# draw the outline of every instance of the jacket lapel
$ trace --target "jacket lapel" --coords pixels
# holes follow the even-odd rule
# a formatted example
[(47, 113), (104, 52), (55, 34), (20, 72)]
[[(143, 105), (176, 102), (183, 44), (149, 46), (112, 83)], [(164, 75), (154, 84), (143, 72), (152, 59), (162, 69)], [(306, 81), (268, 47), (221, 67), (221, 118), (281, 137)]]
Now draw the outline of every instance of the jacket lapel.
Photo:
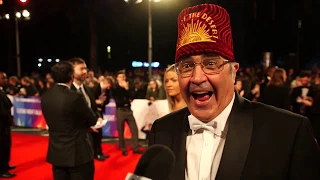
[(77, 91), (76, 87), (72, 84), (70, 88), (71, 90), (77, 92)]
[(186, 110), (184, 114), (184, 117), (182, 117), (183, 121), (181, 128), (177, 133), (174, 138), (174, 140), (172, 145), (173, 149), (172, 147), (173, 152), (175, 152), (176, 160), (175, 168), (173, 174), (172, 172), (171, 180), (184, 180), (185, 178), (185, 171), (187, 154), (186, 149), (186, 140), (188, 133), (190, 129), (188, 118), (188, 115), (190, 115), (189, 109), (185, 108)]
[(237, 180), (241, 179), (242, 172), (244, 168), (250, 146), (251, 139), (253, 127), (253, 112), (252, 107), (250, 101), (247, 100), (241, 97), (236, 93), (235, 101), (228, 119), (229, 126), (227, 134), (226, 142), (224, 148), (220, 164), (216, 178), (216, 180), (226, 180), (224, 179), (233, 180)]
[(92, 95), (92, 90), (86, 85), (84, 84), (83, 86), (85, 91), (89, 98), (91, 102), (91, 105), (94, 105), (95, 103), (95, 99), (93, 93)]

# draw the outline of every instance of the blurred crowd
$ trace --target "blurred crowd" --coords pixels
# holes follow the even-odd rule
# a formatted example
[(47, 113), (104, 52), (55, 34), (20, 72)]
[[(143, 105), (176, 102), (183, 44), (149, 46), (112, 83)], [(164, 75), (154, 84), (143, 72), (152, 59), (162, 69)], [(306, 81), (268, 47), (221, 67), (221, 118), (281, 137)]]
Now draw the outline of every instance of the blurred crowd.
[[(313, 111), (320, 111), (317, 109), (312, 108), (314, 101), (318, 98), (320, 90), (320, 68), (315, 68), (298, 72), (293, 69), (283, 69), (276, 66), (271, 66), (267, 68), (253, 67), (240, 68), (238, 72), (235, 84), (235, 88), (240, 95), (252, 101), (261, 102), (281, 108), (289, 110), (302, 115), (310, 117)], [(134, 99), (146, 99), (153, 101), (167, 98), (166, 90), (173, 88), (167, 86), (169, 79), (165, 80), (166, 69), (154, 69), (150, 80), (145, 69), (136, 69), (134, 70), (125, 72), (128, 83)], [(40, 96), (55, 83), (50, 74), (41, 75), (37, 72), (32, 72), (29, 76), (25, 76), (21, 78), (14, 76), (9, 77), (8, 81), (8, 85), (5, 89), (6, 93), (12, 95), (17, 95), (26, 97), (33, 96)], [(93, 90), (99, 86), (104, 87), (113, 86), (116, 82), (116, 72), (95, 73), (93, 70), (88, 70), (86, 84)], [(171, 70), (174, 74), (174, 69), (172, 65)], [(178, 80), (175, 75), (173, 80)]]
[[(320, 109), (319, 105), (320, 97), (320, 68), (314, 68), (309, 70), (305, 70), (297, 72), (293, 69), (285, 69), (274, 66), (270, 66), (266, 68), (254, 67), (239, 68), (235, 84), (235, 90), (242, 96), (252, 101), (260, 102), (280, 108), (285, 109), (304, 116), (308, 117), (315, 129), (320, 129), (320, 125), (316, 119), (319, 119)], [(185, 103), (183, 102), (179, 88), (178, 80), (173, 65), (165, 69), (153, 69), (152, 78), (149, 79), (145, 69), (137, 69), (130, 71), (125, 71), (125, 79), (128, 83), (132, 99), (148, 99), (151, 105), (152, 101), (167, 99), (171, 111), (177, 110), (185, 107)], [(14, 76), (9, 77), (8, 82), (8, 86), (4, 88), (7, 94), (27, 97), (34, 96), (41, 96), (47, 89), (51, 88), (54, 83), (50, 73), (41, 76), (38, 72), (32, 72), (29, 76), (25, 76), (21, 78)], [(98, 89), (111, 89), (117, 82), (116, 72), (95, 73), (93, 70), (88, 70), (87, 77), (85, 82), (87, 86), (91, 88), (94, 93)], [(143, 128), (150, 131), (152, 121)], [(112, 91), (108, 91), (110, 97), (112, 98)]]
[[(144, 70), (140, 69), (136, 69), (138, 70), (126, 72), (126, 79), (129, 83), (130, 89), (135, 91), (134, 95), (135, 99), (148, 99), (153, 100), (162, 99), (166, 99), (163, 84), (163, 78), (165, 69), (158, 69), (153, 71), (152, 80), (148, 81), (148, 77)], [(19, 77), (15, 76), (10, 76), (8, 79), (8, 84), (5, 88), (6, 93), (11, 95), (15, 95), (27, 97), (34, 96), (40, 96), (55, 83), (50, 73), (44, 74), (46, 75), (41, 75), (37, 72), (33, 72), (28, 76)], [(86, 83), (90, 88), (93, 88), (107, 79), (107, 81), (112, 81), (109, 83), (114, 83), (116, 80), (116, 72), (106, 72), (102, 75), (103, 74), (95, 74), (95, 72), (89, 69), (87, 78)]]
[(258, 68), (254, 69), (249, 68), (241, 69), (238, 73), (235, 88), (241, 96), (253, 101), (260, 102), (280, 108), (285, 109), (309, 118), (314, 130), (316, 138), (320, 138), (320, 68), (317, 68), (296, 72), (292, 69), (285, 70), (276, 66), (271, 66), (263, 70)]

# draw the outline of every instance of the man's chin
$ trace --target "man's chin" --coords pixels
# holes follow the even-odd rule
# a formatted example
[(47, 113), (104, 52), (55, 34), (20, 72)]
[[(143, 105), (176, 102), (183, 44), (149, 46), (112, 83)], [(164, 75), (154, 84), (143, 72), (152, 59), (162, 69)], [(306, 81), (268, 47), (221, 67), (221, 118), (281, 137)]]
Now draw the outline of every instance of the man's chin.
[(75, 78), (77, 81), (84, 82), (86, 79), (87, 78)]
[(212, 120), (212, 115), (213, 117), (212, 112), (213, 114), (212, 110), (213, 109), (203, 108), (204, 107), (198, 108), (194, 108), (193, 106), (193, 109), (189, 108), (190, 113), (198, 119), (202, 121), (203, 122), (208, 122)]
[(205, 123), (210, 122), (212, 119), (206, 114), (204, 114), (200, 113), (202, 114), (198, 113), (193, 113), (191, 114), (199, 120)]

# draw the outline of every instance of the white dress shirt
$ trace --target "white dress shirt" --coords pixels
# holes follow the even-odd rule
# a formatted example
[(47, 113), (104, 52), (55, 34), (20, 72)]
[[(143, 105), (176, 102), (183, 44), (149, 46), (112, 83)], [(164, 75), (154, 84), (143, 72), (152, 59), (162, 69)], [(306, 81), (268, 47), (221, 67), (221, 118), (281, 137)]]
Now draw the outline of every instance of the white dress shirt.
[(83, 84), (80, 85), (82, 86), (77, 85), (74, 81), (73, 84), (77, 90), (78, 91), (80, 91), (80, 86), (82, 90), (82, 92), (89, 107), (91, 107), (91, 103), (90, 99), (88, 95), (85, 91)]
[(226, 123), (229, 116), (235, 99), (235, 94), (229, 104), (218, 116), (208, 123), (203, 123), (192, 115), (188, 116), (190, 127), (195, 127), (190, 124), (199, 124), (199, 126), (211, 126), (207, 128), (201, 128), (195, 131), (191, 130), (188, 136), (186, 141), (187, 161), (187, 166), (185, 172), (185, 180), (214, 180), (216, 176), (220, 163), (225, 142), (225, 138), (221, 138), (221, 133), (225, 128)]

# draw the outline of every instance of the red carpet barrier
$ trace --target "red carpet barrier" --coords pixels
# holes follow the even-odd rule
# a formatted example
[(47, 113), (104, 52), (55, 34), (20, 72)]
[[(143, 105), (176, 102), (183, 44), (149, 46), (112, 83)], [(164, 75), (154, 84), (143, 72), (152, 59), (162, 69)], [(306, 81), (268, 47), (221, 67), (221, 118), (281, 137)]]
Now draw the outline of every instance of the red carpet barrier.
[[(12, 101), (14, 105), (12, 111), (15, 121), (16, 126), (33, 128), (46, 129), (46, 124), (41, 108), (41, 101), (39, 97), (31, 97), (27, 98), (12, 96), (8, 96)], [(169, 110), (167, 100), (158, 100), (149, 105), (149, 101), (144, 99), (135, 99), (131, 105), (131, 109), (133, 110), (133, 114), (136, 120), (137, 124), (139, 130), (147, 124), (152, 124), (154, 120), (163, 116), (169, 113)], [(116, 129), (116, 107), (115, 103), (113, 99), (111, 99), (109, 104), (105, 106), (105, 110), (104, 119), (108, 120), (107, 124), (103, 127), (103, 136), (108, 137), (118, 137), (118, 133)], [(131, 134), (129, 129), (126, 124), (125, 129), (125, 137), (130, 139)], [(139, 131), (139, 138), (144, 140), (145, 136), (143, 132)]]

